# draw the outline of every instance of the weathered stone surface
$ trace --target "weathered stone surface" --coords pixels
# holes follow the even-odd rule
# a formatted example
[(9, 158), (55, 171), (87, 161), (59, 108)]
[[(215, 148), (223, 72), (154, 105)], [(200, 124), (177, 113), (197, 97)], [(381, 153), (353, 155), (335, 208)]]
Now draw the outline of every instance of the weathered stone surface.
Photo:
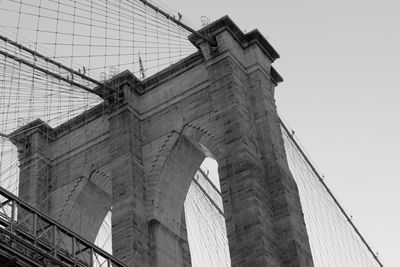
[[(244, 35), (227, 16), (206, 27), (204, 31), (217, 40), (218, 47), (214, 48), (192, 36), (191, 40), (201, 51), (140, 83), (127, 70), (110, 82), (118, 88), (120, 97), (107, 105), (101, 105), (53, 130), (44, 124), (36, 131), (20, 133), (15, 138), (29, 140), (20, 149), (21, 167), (28, 166), (21, 173), (20, 195), (92, 241), (107, 211), (112, 208), (113, 253), (130, 266), (156, 266), (171, 267), (191, 265), (183, 209), (186, 194), (195, 173), (205, 157), (213, 157), (218, 164), (232, 266), (313, 266), (310, 249), (297, 188), (287, 164), (274, 97), (275, 87), (282, 77), (270, 66), (279, 55), (257, 30)], [(50, 188), (43, 195), (39, 191), (51, 179), (55, 179)]]

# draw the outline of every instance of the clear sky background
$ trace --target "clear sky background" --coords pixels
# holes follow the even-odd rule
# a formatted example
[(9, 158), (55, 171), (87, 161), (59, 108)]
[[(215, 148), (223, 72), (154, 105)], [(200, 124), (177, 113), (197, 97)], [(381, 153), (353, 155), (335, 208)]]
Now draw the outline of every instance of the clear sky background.
[(298, 1), (254, 1), (204, 0), (198, 1), (162, 0), (169, 6), (180, 12), (192, 21), (200, 23), (200, 16), (207, 16), (212, 22), (227, 13), (242, 30), (250, 31), (256, 27), (265, 35), (282, 57), (273, 64), (283, 77), (285, 81), (277, 87), (276, 94), (278, 108), (281, 115), (295, 131), (297, 136), (321, 172), (325, 175), (326, 181), (375, 251), (379, 251), (379, 257), (385, 266), (399, 266), (398, 260), (400, 233), (400, 183), (399, 179), (400, 167), (399, 157), (400, 141), (400, 14), (400, 0), (360, 0), (314, 1), (310, 0)]

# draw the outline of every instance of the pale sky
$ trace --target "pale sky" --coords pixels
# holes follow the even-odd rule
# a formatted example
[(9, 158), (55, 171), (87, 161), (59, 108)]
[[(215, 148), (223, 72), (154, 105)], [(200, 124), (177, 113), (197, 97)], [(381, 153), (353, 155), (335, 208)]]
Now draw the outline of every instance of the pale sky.
[(325, 176), (328, 184), (374, 250), (379, 252), (379, 257), (385, 266), (398, 266), (397, 254), (400, 248), (398, 241), (400, 237), (400, 199), (398, 175), (400, 171), (398, 151), (400, 147), (400, 125), (399, 121), (400, 109), (400, 77), (399, 73), (400, 51), (400, 2), (395, 0), (375, 1), (370, 0), (334, 1), (254, 1), (203, 0), (199, 1), (166, 0), (162, 1), (198, 24), (201, 16), (206, 16), (212, 21), (224, 15), (228, 14), (241, 29), (248, 31), (258, 28), (268, 39), (282, 57), (273, 64), (285, 81), (278, 86), (276, 91), (277, 105), (281, 115), (295, 131), (297, 136), (319, 169)]
[(262, 1), (214, 0), (187, 1), (181, 0), (162, 0), (162, 2), (180, 12), (185, 17), (200, 25), (200, 16), (206, 16), (212, 21), (228, 14), (242, 30), (249, 31), (257, 28), (265, 35), (282, 57), (273, 64), (285, 80), (276, 88), (276, 95), (278, 110), (289, 126), (295, 130), (297, 136), (319, 169), (325, 176), (325, 180), (356, 224), (374, 250), (379, 252), (379, 257), (385, 266), (398, 266), (397, 254), (400, 248), (399, 242), (400, 238), (400, 199), (398, 175), (400, 168), (398, 152), (400, 148), (400, 125), (399, 121), (400, 107), (400, 77), (399, 73), (400, 51), (400, 0), (354, 0), (318, 1), (314, 0), (292, 1), (284, 0), (278, 1), (266, 0)]

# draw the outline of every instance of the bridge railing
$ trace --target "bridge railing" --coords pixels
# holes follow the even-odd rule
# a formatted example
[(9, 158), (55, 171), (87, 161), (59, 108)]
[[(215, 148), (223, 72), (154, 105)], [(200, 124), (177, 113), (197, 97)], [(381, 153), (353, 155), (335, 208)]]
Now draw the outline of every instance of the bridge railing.
[(0, 187), (0, 252), (5, 256), (10, 256), (28, 264), (33, 264), (33, 266), (46, 266), (49, 264), (52, 266), (78, 266), (82, 267), (93, 266), (122, 267), (127, 267), (123, 263), (109, 254), (50, 218), (46, 215), (38, 210), (32, 207), (24, 201)]

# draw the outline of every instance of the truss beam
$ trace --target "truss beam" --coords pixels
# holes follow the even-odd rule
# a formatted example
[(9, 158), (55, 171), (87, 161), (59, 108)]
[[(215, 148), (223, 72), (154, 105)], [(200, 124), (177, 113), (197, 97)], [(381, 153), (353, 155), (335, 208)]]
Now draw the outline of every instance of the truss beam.
[[(60, 266), (76, 266), (83, 267), (92, 266), (93, 262), (93, 255), (102, 259), (107, 266), (126, 267), (123, 263), (109, 254), (78, 235), (74, 233), (17, 197), (0, 187), (0, 197), (5, 199), (11, 207), (11, 215), (5, 213), (5, 211), (0, 212), (0, 240), (0, 254), (4, 248), (8, 248), (8, 258), (11, 255), (19, 260), (27, 261), (43, 266), (37, 263), (41, 261), (35, 256), (39, 255), (41, 259), (45, 259)], [(47, 225), (42, 229), (45, 229), (46, 235), (40, 234), (37, 228), (40, 224)], [(21, 216), (24, 216), (30, 219), (25, 221)], [(83, 255), (84, 251), (88, 252)], [(47, 231), (49, 229), (53, 231)]]

